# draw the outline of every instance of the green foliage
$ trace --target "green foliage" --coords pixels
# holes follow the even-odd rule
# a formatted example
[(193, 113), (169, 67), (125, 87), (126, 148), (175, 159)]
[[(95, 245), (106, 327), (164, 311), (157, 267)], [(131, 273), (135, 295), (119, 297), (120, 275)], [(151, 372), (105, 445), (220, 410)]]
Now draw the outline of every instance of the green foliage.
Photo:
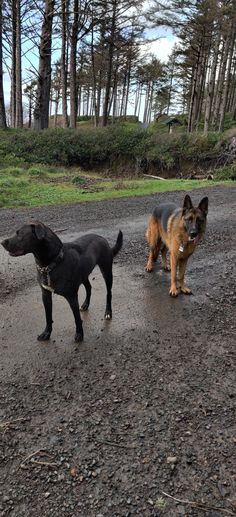
[(3, 169), (0, 169), (0, 177), (4, 175), (19, 176), (25, 173), (25, 170), (21, 168), (11, 166), (13, 167), (7, 167)]
[[(137, 163), (144, 159), (149, 165), (153, 164), (156, 171), (171, 170), (179, 170), (183, 161), (188, 161), (194, 164), (200, 163), (204, 164), (216, 161), (227, 142), (225, 136), (215, 132), (206, 134), (200, 133), (189, 134), (185, 132), (169, 134), (162, 132), (154, 124), (147, 129), (142, 129), (136, 124), (128, 122), (116, 124), (105, 128), (86, 128), (73, 130), (60, 128), (44, 130), (38, 133), (30, 130), (0, 130), (0, 163), (24, 168), (26, 163), (30, 166), (29, 177), (45, 177), (49, 173), (57, 172), (57, 166), (72, 167), (78, 166), (88, 169), (105, 167), (110, 170), (115, 170), (118, 176), (121, 165), (126, 175), (137, 170)], [(233, 129), (227, 131), (227, 135), (233, 135)]]
[(16, 189), (20, 189), (28, 186), (28, 181), (23, 179), (19, 179), (11, 177), (2, 177), (4, 178), (0, 178), (0, 188), (3, 192), (4, 189), (12, 189), (12, 188)]
[(81, 122), (90, 121), (91, 119), (91, 117), (87, 115), (85, 115), (77, 117), (77, 122)]
[(43, 168), (39, 166), (37, 167), (30, 167), (27, 172), (29, 176), (39, 178), (45, 178), (47, 175), (47, 173), (44, 168)]
[(86, 183), (85, 179), (77, 175), (73, 177), (72, 182), (73, 184), (78, 186), (82, 186)]
[(161, 496), (159, 497), (158, 497), (155, 503), (155, 507), (159, 509), (165, 509), (167, 505), (167, 503), (165, 499)]
[(170, 180), (162, 181), (142, 179), (134, 180), (123, 180), (118, 183), (116, 179), (108, 181), (93, 179), (96, 183), (91, 186), (91, 191), (85, 190), (77, 184), (65, 183), (47, 183), (36, 177), (34, 182), (28, 180), (26, 174), (25, 178), (0, 177), (0, 207), (9, 207), (43, 206), (66, 203), (76, 203), (86, 201), (98, 201), (108, 199), (151, 194), (161, 192), (179, 190), (188, 190), (200, 187), (209, 187), (218, 183), (214, 182), (185, 180)]
[(87, 168), (103, 163), (121, 155), (125, 155), (129, 158), (133, 158), (143, 152), (147, 144), (148, 134), (139, 128), (131, 128), (117, 125), (113, 127), (93, 129), (79, 129), (75, 130), (58, 128), (45, 130), (38, 133), (28, 130), (15, 130), (1, 131), (0, 137), (0, 154), (8, 155), (10, 147), (13, 151), (15, 157), (30, 163), (34, 163), (55, 164), (69, 166), (80, 165)]
[(233, 162), (232, 164), (218, 168), (215, 171), (214, 178), (217, 180), (229, 180), (233, 178), (231, 177), (236, 177), (236, 162)]
[[(0, 169), (6, 167), (13, 165), (12, 166), (14, 167), (19, 166), (17, 167), (24, 166), (25, 166), (25, 161), (23, 158), (12, 153), (6, 153), (4, 148), (4, 146), (2, 150), (1, 146), (1, 142), (0, 145)], [(2, 136), (4, 133), (2, 130), (0, 134)]]

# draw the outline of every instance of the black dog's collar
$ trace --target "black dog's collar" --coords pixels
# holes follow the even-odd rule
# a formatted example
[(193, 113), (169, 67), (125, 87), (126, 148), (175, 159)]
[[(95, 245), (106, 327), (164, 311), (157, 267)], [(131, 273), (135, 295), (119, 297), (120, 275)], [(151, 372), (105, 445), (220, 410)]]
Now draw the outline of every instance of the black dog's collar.
[(50, 274), (55, 267), (62, 261), (64, 257), (64, 252), (62, 247), (59, 253), (54, 260), (48, 266), (42, 267), (40, 267), (37, 263), (36, 265), (37, 269), (42, 276), (42, 282), (41, 284), (44, 288), (49, 290), (53, 292), (54, 291), (51, 286), (50, 275)]

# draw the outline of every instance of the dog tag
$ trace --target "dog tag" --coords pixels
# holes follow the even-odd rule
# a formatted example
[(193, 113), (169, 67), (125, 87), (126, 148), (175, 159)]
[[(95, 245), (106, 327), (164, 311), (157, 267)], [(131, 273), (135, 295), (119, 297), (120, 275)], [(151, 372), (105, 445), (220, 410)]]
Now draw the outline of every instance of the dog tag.
[(54, 289), (48, 285), (42, 284), (41, 284), (44, 289), (49, 291), (53, 293), (54, 293)]
[(180, 244), (179, 249), (180, 252), (183, 252), (184, 250), (184, 248), (182, 244)]

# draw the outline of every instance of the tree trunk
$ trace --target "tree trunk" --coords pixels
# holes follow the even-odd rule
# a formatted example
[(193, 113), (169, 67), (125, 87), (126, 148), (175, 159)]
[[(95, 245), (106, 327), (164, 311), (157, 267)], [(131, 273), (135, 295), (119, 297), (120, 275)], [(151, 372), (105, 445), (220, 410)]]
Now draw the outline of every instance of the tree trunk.
[(2, 55), (2, 4), (2, 0), (0, 0), (0, 127), (1, 129), (5, 129), (7, 127), (6, 122), (6, 116), (4, 99), (3, 80), (3, 76)]
[(107, 77), (105, 91), (105, 95), (103, 111), (103, 116), (102, 125), (105, 126), (108, 124), (108, 118), (109, 112), (108, 110), (110, 93), (112, 76), (112, 68), (114, 48), (114, 42), (116, 23), (116, 17), (117, 5), (116, 0), (113, 0), (113, 8), (110, 35), (108, 49), (108, 62)]
[(20, 4), (21, 0), (16, 0), (16, 127), (20, 128), (23, 127), (23, 115), (22, 94), (22, 74), (21, 51), (21, 6)]
[(219, 121), (219, 117), (220, 107), (222, 101), (222, 97), (224, 88), (225, 76), (226, 69), (228, 57), (230, 42), (230, 35), (228, 34), (225, 44), (222, 51), (221, 66), (220, 64), (219, 78), (217, 83), (216, 96), (214, 110), (214, 114), (213, 121), (214, 129), (216, 129)]
[(125, 118), (127, 116), (127, 112), (128, 100), (130, 87), (131, 75), (131, 60), (129, 57), (128, 61), (128, 65), (126, 81), (127, 81), (126, 92), (125, 102), (124, 109), (124, 114)]
[(95, 67), (95, 61), (94, 42), (94, 27), (92, 24), (91, 44), (91, 55), (92, 73), (93, 93), (93, 98), (94, 118), (94, 123), (95, 127), (98, 127), (99, 121), (98, 103), (97, 100), (97, 83)]
[(211, 117), (212, 113), (212, 107), (215, 85), (216, 73), (218, 60), (220, 41), (221, 37), (220, 33), (219, 33), (216, 39), (215, 45), (213, 50), (213, 54), (212, 63), (209, 64), (210, 72), (209, 82), (208, 82), (206, 90), (207, 93), (206, 98), (205, 121), (204, 119), (204, 133), (208, 132), (210, 128)]
[(203, 42), (203, 36), (199, 45), (197, 60), (196, 64), (194, 68), (192, 84), (191, 97), (189, 110), (188, 123), (188, 131), (191, 132), (195, 129), (196, 122), (198, 117), (199, 104), (201, 87), (202, 68), (202, 64), (204, 55)]
[(34, 129), (38, 131), (45, 128), (48, 128), (49, 116), (50, 91), (51, 83), (51, 57), (52, 35), (52, 25), (54, 13), (55, 0), (45, 0), (45, 9), (41, 35), (40, 48), (39, 71), (37, 85), (36, 100), (34, 114)]
[(79, 11), (78, 13), (79, 7), (78, 0), (74, 0), (73, 9), (74, 17), (71, 32), (71, 40), (70, 63), (70, 128), (76, 128), (77, 106), (78, 106), (77, 101), (76, 73), (76, 65), (77, 43), (78, 39), (79, 19)]
[(67, 39), (68, 31), (68, 24), (69, 12), (68, 14), (69, 6), (69, 0), (61, 0), (61, 12), (62, 26), (62, 30), (61, 61), (61, 78), (62, 100), (62, 108), (63, 126), (64, 128), (68, 127), (68, 120), (67, 99), (67, 88), (68, 66), (67, 53), (68, 43)]
[(12, 26), (12, 51), (11, 74), (11, 91), (10, 110), (10, 114), (11, 126), (15, 128), (16, 122), (16, 18), (17, 20), (16, 11), (16, 0), (11, 0), (11, 4)]
[(225, 80), (222, 95), (222, 101), (220, 107), (220, 116), (218, 132), (222, 132), (224, 128), (224, 123), (226, 107), (230, 81), (231, 73), (231, 68), (234, 50), (235, 40), (235, 26), (233, 23), (230, 33), (230, 42), (228, 52), (227, 67)]
[(28, 115), (29, 113), (28, 127), (30, 130), (32, 123), (32, 94), (30, 91), (29, 96), (29, 102)]

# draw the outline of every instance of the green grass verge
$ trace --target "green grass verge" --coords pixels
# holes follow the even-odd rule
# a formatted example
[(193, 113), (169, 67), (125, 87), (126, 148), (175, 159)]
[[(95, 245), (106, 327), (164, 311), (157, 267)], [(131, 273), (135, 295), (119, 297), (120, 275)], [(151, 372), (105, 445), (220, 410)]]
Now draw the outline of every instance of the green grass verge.
[[(36, 173), (32, 175), (25, 172), (16, 176), (10, 175), (6, 176), (6, 171), (5, 174), (0, 174), (0, 208), (32, 207), (61, 204), (77, 203), (117, 198), (148, 195), (163, 192), (179, 190), (191, 190), (195, 188), (203, 187), (207, 189), (214, 185), (235, 185), (232, 181), (184, 180), (178, 180), (174, 179), (162, 181), (162, 180), (143, 179), (131, 180), (98, 180), (92, 176), (81, 175), (81, 177), (93, 179), (90, 189), (90, 183), (86, 188), (79, 182), (73, 184), (73, 176), (70, 172), (63, 183), (57, 182), (57, 179), (63, 178), (63, 173), (46, 173), (42, 175)], [(53, 183), (48, 181), (49, 177), (55, 180)]]

